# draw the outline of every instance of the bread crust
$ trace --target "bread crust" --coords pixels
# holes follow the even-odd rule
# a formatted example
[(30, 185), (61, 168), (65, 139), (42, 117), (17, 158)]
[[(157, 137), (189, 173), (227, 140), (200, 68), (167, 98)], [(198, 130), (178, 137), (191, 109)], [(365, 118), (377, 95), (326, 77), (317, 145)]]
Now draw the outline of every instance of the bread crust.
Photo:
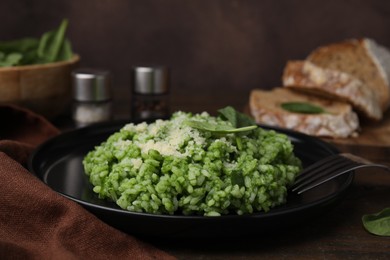
[(317, 48), (310, 53), (306, 60), (311, 62), (320, 67), (335, 70), (349, 74), (361, 81), (375, 93), (377, 93), (377, 98), (382, 111), (383, 112), (389, 108), (390, 102), (390, 89), (388, 76), (390, 73), (390, 51), (381, 46), (371, 39), (367, 38), (363, 38), (359, 39), (349, 39), (341, 42), (325, 45)]
[(377, 121), (383, 118), (383, 114), (378, 97), (372, 88), (371, 88), (358, 79), (346, 73), (337, 70), (321, 68), (309, 61), (289, 61), (284, 70), (282, 80), (285, 87), (297, 89), (304, 91), (308, 91), (311, 93), (321, 94), (336, 99), (348, 102), (359, 112), (369, 119)]
[[(257, 123), (291, 129), (297, 131), (310, 135), (325, 137), (344, 138), (352, 136), (356, 136), (359, 126), (359, 121), (357, 115), (353, 111), (350, 105), (342, 102), (334, 101), (300, 93), (286, 88), (279, 87), (268, 91), (257, 89), (252, 90), (250, 94), (250, 111)], [(292, 102), (290, 101), (303, 102), (307, 102), (318, 105), (324, 108), (328, 112), (319, 114), (306, 114), (290, 112), (281, 108), (280, 104), (284, 102)]]

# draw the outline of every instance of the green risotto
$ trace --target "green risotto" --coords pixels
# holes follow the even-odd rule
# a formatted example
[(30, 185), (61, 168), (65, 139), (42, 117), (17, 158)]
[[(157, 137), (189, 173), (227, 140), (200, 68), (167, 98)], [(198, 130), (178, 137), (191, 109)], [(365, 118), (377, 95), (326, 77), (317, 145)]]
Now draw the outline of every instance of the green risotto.
[[(175, 112), (169, 120), (157, 120), (152, 123), (127, 124), (86, 155), (83, 162), (85, 171), (99, 198), (112, 200), (124, 210), (157, 214), (173, 214), (218, 216), (226, 214), (244, 214), (265, 211), (286, 202), (287, 187), (294, 182), (295, 177), (301, 169), (301, 161), (293, 154), (293, 146), (286, 135), (258, 127), (240, 128), (230, 116), (222, 116), (214, 117), (205, 112), (198, 114)], [(208, 127), (201, 127), (204, 123)]]

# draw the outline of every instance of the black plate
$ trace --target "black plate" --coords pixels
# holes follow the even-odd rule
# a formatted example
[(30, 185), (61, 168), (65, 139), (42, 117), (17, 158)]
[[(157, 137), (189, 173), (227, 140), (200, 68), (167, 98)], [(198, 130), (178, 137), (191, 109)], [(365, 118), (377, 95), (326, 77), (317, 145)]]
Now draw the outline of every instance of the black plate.
[[(269, 232), (276, 232), (296, 225), (328, 210), (334, 203), (340, 199), (353, 180), (353, 173), (343, 175), (323, 185), (301, 195), (289, 194), (286, 204), (273, 209), (266, 213), (259, 213), (241, 216), (233, 215), (215, 217), (171, 215), (159, 215), (129, 212), (121, 209), (113, 203), (98, 199), (94, 193), (86, 177), (81, 163), (85, 154), (103, 141), (112, 133), (116, 131), (126, 123), (124, 122), (113, 122), (79, 129), (62, 134), (49, 140), (37, 148), (30, 158), (28, 166), (29, 170), (55, 191), (70, 199), (79, 203), (106, 223), (130, 234), (146, 237), (158, 237), (171, 238), (222, 237), (255, 234), (263, 234)], [(287, 134), (295, 145), (295, 152), (306, 166), (322, 158), (338, 152), (333, 146), (316, 138), (283, 129), (276, 130)]]

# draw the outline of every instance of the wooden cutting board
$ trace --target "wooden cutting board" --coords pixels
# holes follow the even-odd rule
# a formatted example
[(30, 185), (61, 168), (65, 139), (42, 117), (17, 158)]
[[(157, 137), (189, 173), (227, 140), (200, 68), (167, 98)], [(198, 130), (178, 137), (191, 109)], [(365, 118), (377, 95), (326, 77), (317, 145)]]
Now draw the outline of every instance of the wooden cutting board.
[(361, 122), (361, 129), (357, 137), (335, 139), (323, 138), (328, 141), (336, 144), (351, 145), (363, 145), (383, 147), (390, 147), (390, 110), (384, 114), (384, 118), (379, 122)]
[[(326, 141), (327, 141), (336, 145), (348, 146), (349, 145), (353, 146), (360, 145), (365, 146), (386, 147), (390, 147), (390, 111), (387, 111), (384, 115), (383, 119), (379, 122), (360, 122), (361, 126), (360, 132), (357, 137), (343, 138), (321, 138)], [(249, 104), (244, 109), (244, 113), (250, 114)]]

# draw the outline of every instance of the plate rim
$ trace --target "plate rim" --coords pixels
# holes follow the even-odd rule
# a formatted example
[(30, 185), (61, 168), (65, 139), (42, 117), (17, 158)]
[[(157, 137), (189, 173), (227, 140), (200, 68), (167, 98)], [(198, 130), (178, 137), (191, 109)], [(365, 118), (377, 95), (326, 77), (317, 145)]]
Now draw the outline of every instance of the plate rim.
[[(92, 132), (101, 132), (109, 135), (123, 126), (128, 123), (137, 122), (129, 120), (113, 120), (112, 122), (100, 123), (80, 128), (69, 130), (62, 133), (47, 140), (35, 148), (29, 157), (27, 164), (28, 170), (47, 186), (59, 194), (89, 209), (98, 210), (102, 210), (117, 214), (136, 217), (163, 219), (175, 219), (196, 221), (200, 221), (220, 219), (263, 219), (288, 214), (292, 214), (317, 206), (319, 206), (326, 202), (330, 202), (335, 199), (349, 188), (353, 181), (354, 177), (354, 172), (347, 173), (345, 181), (338, 190), (320, 199), (307, 203), (301, 205), (281, 208), (276, 207), (266, 212), (263, 211), (244, 215), (231, 214), (214, 217), (199, 215), (180, 215), (156, 214), (141, 212), (133, 212), (118, 208), (95, 204), (75, 197), (56, 190), (49, 185), (44, 179), (46, 174), (37, 173), (36, 165), (36, 158), (44, 149), (57, 141), (73, 135), (83, 135)], [(316, 137), (311, 136), (289, 129), (282, 128), (259, 124), (260, 127), (269, 130), (273, 130), (287, 134), (291, 138), (295, 138), (299, 140), (304, 140), (320, 146), (331, 154), (340, 152), (335, 146)]]

